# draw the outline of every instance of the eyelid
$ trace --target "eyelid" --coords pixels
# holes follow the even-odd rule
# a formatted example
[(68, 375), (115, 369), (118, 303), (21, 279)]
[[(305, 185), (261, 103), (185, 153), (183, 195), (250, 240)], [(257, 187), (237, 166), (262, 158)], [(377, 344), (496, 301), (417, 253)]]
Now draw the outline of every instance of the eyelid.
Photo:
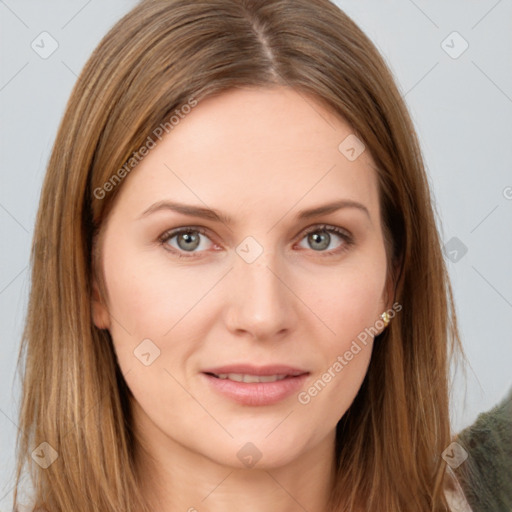
[(350, 232), (344, 228), (324, 223), (315, 224), (308, 227), (304, 229), (299, 232), (298, 236), (302, 234), (303, 237), (312, 232), (325, 230), (330, 232), (332, 231), (340, 234), (340, 237), (343, 233), (346, 237), (353, 238)]

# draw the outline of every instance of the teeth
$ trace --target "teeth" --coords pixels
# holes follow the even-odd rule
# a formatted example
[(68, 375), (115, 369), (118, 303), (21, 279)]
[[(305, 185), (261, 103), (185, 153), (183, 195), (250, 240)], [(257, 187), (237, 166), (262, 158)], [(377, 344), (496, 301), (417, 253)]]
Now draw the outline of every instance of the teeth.
[(259, 382), (260, 380), (258, 376), (250, 375), (246, 374), (248, 375), (240, 375), (240, 377), (243, 377), (243, 382), (250, 383)]
[(250, 383), (267, 382), (273, 382), (285, 379), (286, 375), (259, 376), (247, 374), (242, 374), (231, 373), (227, 374), (220, 374), (215, 376), (221, 379), (227, 379), (238, 382)]
[[(261, 382), (274, 382), (278, 380), (282, 380), (287, 376), (277, 376), (273, 375), (275, 376), (263, 376), (255, 377), (256, 380), (254, 381)], [(245, 380), (243, 381), (247, 382), (249, 381)]]

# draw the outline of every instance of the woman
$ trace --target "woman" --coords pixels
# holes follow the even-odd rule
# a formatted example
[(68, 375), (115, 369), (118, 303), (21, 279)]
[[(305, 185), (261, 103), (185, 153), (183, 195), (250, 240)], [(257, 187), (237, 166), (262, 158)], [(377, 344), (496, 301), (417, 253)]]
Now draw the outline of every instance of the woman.
[(293, 511), (447, 511), (445, 488), (451, 483), (442, 454), (451, 442), (448, 395), (449, 358), (460, 348), (455, 312), (421, 156), (413, 125), (387, 66), (371, 42), (343, 12), (326, 0), (213, 0), (206, 3), (174, 0), (141, 2), (110, 31), (96, 49), (75, 85), (56, 139), (43, 188), (34, 237), (32, 286), (22, 355), (26, 360), (20, 426), (18, 479), (28, 461), (34, 483), (34, 507), (53, 511), (234, 510)]

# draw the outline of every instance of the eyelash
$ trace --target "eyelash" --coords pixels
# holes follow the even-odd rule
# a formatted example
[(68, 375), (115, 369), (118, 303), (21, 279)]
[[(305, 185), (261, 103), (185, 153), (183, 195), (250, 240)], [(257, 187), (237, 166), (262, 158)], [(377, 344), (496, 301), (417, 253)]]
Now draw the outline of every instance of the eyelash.
[[(307, 228), (300, 240), (301, 241), (309, 234), (317, 232), (324, 232), (333, 233), (339, 236), (344, 242), (342, 246), (336, 249), (329, 251), (312, 251), (314, 252), (318, 252), (321, 257), (329, 257), (336, 256), (346, 251), (354, 244), (354, 240), (346, 231), (334, 226), (323, 224)], [(169, 240), (182, 233), (197, 232), (208, 238), (207, 230), (203, 228), (195, 226), (188, 226), (185, 227), (168, 230), (159, 237), (159, 242), (164, 248), (164, 249), (181, 258), (196, 258), (198, 253), (192, 253), (188, 256), (183, 252), (179, 251), (173, 248), (164, 247)]]

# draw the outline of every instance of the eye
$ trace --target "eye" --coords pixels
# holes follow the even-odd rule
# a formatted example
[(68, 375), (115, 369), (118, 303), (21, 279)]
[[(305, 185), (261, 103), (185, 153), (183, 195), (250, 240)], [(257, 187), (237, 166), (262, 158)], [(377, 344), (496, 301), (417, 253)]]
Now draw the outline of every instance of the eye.
[[(215, 245), (207, 235), (207, 231), (201, 227), (189, 226), (168, 230), (159, 237), (159, 242), (166, 250), (175, 254), (180, 258), (195, 257), (200, 253)], [(303, 237), (310, 246), (313, 251), (323, 253), (322, 256), (333, 256), (347, 250), (354, 243), (350, 234), (346, 231), (338, 227), (326, 225), (317, 225), (308, 229)], [(327, 250), (331, 245), (333, 241), (333, 236), (342, 241), (334, 248)], [(203, 238), (210, 242), (204, 242)], [(308, 247), (300, 246), (307, 249)]]
[[(304, 238), (311, 248), (316, 252), (326, 253), (325, 256), (329, 256), (338, 254), (348, 249), (353, 244), (353, 240), (350, 234), (346, 231), (338, 227), (325, 225), (321, 225), (319, 226), (314, 226), (306, 231)], [(343, 242), (336, 247), (326, 251), (333, 241), (333, 234), (335, 238), (341, 239)]]
[[(205, 250), (204, 244), (201, 239), (204, 238), (211, 241), (207, 236), (205, 230), (199, 227), (187, 226), (189, 227), (178, 228), (165, 232), (159, 239), (160, 243), (168, 250), (178, 255), (178, 257), (193, 257), (195, 252), (202, 252), (195, 250), (199, 248)], [(169, 243), (174, 240), (175, 243)]]

